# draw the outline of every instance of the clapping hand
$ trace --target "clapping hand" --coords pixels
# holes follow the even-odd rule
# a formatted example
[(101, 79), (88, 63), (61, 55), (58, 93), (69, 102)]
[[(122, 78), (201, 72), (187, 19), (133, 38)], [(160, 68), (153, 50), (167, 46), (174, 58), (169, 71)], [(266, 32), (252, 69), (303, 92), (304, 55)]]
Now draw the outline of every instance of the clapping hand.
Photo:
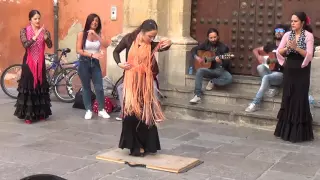
[(88, 30), (87, 33), (88, 31), (88, 35), (98, 36), (98, 34), (93, 30)]
[(36, 40), (40, 34), (44, 31), (44, 24), (42, 27), (35, 32), (35, 37), (34, 35), (33, 40)]
[(44, 35), (44, 40), (47, 40), (48, 39), (48, 35), (46, 31)]
[(297, 48), (297, 44), (295, 40), (291, 41), (289, 40), (287, 43), (287, 47), (294, 50)]

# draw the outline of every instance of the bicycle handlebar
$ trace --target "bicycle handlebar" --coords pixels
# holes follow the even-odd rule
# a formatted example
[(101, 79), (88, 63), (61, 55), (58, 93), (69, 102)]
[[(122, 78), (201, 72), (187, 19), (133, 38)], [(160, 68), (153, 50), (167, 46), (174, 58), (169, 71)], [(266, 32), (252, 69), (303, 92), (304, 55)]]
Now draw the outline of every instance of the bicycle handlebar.
[[(62, 48), (64, 49), (59, 49), (56, 51), (61, 52), (61, 56), (59, 57), (64, 56), (66, 57), (69, 52), (70, 54), (71, 50), (68, 48)], [(56, 54), (45, 53), (45, 59), (51, 61), (49, 62), (53, 62), (55, 60), (54, 56), (55, 58)]]
[(56, 51), (61, 51), (63, 53), (70, 53), (72, 51), (68, 48), (63, 48), (65, 49), (59, 49)]

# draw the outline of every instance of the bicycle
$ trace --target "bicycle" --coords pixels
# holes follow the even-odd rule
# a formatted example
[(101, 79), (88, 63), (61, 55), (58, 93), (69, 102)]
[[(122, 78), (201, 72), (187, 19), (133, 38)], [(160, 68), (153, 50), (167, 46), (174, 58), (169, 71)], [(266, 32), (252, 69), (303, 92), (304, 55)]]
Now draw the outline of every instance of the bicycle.
[[(75, 92), (78, 92), (73, 90), (73, 85), (71, 81), (78, 75), (77, 68), (79, 64), (79, 60), (67, 63), (61, 63), (61, 59), (68, 56), (66, 55), (72, 51), (68, 48), (63, 49), (58, 49), (58, 52), (62, 52), (60, 56), (56, 61), (57, 54), (52, 54), (46, 53), (44, 58), (52, 64), (46, 68), (46, 75), (50, 88), (50, 95), (53, 89), (55, 95), (60, 101), (68, 103), (74, 102), (75, 98)], [(17, 99), (18, 94), (17, 87), (13, 88), (14, 87), (7, 87), (6, 82), (10, 80), (18, 84), (20, 79), (22, 68), (22, 64), (15, 64), (10, 66), (4, 70), (1, 76), (1, 87), (5, 94), (12, 98)], [(61, 93), (58, 89), (61, 86), (66, 88), (62, 89), (67, 93), (67, 98), (63, 97)], [(10, 73), (12, 69), (18, 69), (17, 73)], [(59, 84), (65, 79), (66, 84)], [(68, 65), (71, 65), (71, 67), (63, 67)], [(14, 89), (14, 91), (10, 92), (11, 89)]]

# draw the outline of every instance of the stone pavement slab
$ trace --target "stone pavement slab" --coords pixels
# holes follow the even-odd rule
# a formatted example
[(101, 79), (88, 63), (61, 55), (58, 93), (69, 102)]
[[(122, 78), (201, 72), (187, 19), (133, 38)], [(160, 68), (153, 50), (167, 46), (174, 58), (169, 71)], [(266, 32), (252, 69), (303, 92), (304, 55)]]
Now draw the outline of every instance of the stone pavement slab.
[(52, 101), (53, 116), (47, 121), (27, 125), (13, 116), (15, 101), (0, 93), (0, 180), (16, 180), (35, 173), (51, 173), (72, 180), (122, 180), (126, 179), (153, 180), (184, 180), (198, 179), (203, 180), (289, 180), (320, 180), (320, 142), (318, 137), (312, 142), (293, 144), (274, 137), (273, 132), (234, 126), (197, 121), (179, 120), (168, 120), (159, 126), (159, 131), (162, 149), (159, 153), (178, 155), (197, 158), (205, 162), (185, 173), (175, 174), (139, 168), (132, 168), (125, 165), (96, 160), (95, 156), (106, 151), (111, 148), (117, 147), (121, 130), (121, 122), (115, 120), (116, 114), (112, 114), (112, 119), (106, 120), (96, 117), (92, 120), (83, 120), (84, 111), (73, 109), (71, 104)]

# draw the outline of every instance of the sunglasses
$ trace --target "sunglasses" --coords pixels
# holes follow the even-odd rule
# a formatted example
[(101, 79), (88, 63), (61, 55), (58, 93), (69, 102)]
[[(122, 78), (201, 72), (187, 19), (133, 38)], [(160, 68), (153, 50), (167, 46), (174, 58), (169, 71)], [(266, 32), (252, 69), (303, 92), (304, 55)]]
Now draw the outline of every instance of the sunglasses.
[(285, 30), (281, 28), (277, 28), (276, 30), (275, 28), (275, 33), (284, 33), (285, 31)]

